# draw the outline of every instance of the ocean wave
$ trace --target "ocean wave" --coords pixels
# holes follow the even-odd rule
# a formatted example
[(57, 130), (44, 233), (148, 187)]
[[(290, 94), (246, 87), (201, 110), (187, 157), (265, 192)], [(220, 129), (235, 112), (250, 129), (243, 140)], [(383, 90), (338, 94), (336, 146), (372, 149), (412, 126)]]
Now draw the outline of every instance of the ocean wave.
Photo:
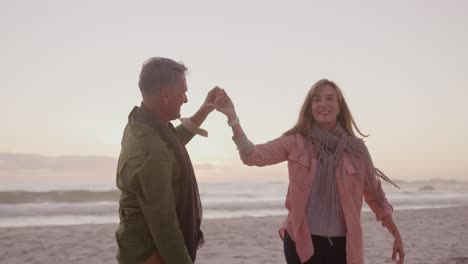
[(101, 201), (118, 201), (120, 196), (120, 192), (118, 190), (104, 191), (71, 190), (69, 191), (51, 191), (43, 192), (21, 191), (6, 191), (0, 192), (0, 204), (36, 203), (55, 202), (72, 203), (94, 202)]

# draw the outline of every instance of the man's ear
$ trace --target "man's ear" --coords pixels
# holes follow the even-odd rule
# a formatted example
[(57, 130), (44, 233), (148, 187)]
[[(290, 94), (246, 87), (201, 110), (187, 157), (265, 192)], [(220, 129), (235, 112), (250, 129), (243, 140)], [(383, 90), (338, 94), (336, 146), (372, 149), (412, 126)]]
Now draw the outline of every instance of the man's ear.
[(166, 103), (167, 105), (170, 95), (169, 89), (165, 88), (161, 89), (161, 90), (159, 95), (165, 105)]

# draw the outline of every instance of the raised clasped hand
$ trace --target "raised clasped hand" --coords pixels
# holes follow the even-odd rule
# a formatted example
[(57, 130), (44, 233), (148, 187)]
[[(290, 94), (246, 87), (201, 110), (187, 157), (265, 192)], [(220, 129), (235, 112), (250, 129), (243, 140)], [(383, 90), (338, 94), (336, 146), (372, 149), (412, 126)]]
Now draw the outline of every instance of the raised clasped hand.
[(225, 91), (222, 88), (216, 95), (215, 104), (216, 110), (224, 114), (229, 118), (227, 119), (235, 118), (236, 114), (234, 106), (232, 101)]
[(216, 107), (216, 102), (217, 96), (221, 91), (222, 93), (222, 89), (216, 86), (209, 91), (204, 102), (202, 106), (202, 108), (206, 109), (208, 112), (212, 112)]

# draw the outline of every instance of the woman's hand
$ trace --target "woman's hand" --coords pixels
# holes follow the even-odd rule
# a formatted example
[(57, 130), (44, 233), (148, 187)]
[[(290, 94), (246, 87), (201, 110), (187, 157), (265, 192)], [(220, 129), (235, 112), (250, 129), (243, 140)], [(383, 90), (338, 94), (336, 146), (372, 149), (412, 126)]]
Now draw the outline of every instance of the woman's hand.
[[(391, 214), (382, 219), (382, 225), (386, 227), (395, 239), (393, 244), (392, 261), (394, 261), (398, 263), (396, 264), (403, 264), (404, 262), (405, 252), (403, 242), (401, 238), (401, 236)], [(398, 256), (398, 261), (397, 260), (397, 254)]]
[[(395, 239), (393, 246), (392, 260), (395, 261), (397, 261), (398, 264), (403, 264), (404, 262), (405, 252), (403, 242), (401, 238), (399, 237)], [(397, 259), (397, 253), (398, 255), (398, 262)]]

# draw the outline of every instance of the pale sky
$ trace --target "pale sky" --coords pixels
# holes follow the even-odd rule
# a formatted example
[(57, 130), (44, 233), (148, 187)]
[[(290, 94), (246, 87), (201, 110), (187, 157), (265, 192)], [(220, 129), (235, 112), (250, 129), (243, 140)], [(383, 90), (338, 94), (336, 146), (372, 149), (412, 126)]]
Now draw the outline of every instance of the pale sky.
[[(187, 77), (189, 102), (182, 108), (183, 116), (189, 116), (197, 110), (209, 89), (217, 85), (225, 89), (231, 95), (245, 131), (253, 143), (261, 143), (279, 136), (296, 122), (300, 106), (311, 85), (322, 77), (336, 81), (343, 91), (353, 114), (361, 129), (371, 135), (366, 141), (376, 165), (393, 178), (407, 180), (438, 178), (447, 179), (468, 179), (468, 53), (468, 2), (463, 0), (322, 1), (83, 1), (46, 0), (40, 1), (0, 1), (0, 72), (1, 106), (0, 175), (53, 175), (58, 170), (67, 171), (67, 167), (55, 165), (65, 156), (82, 157), (88, 163), (91, 155), (98, 162), (103, 161), (106, 173), (93, 173), (94, 165), (89, 168), (91, 177), (114, 178), (114, 168), (106, 157), (117, 158), (120, 148), (120, 138), (129, 112), (134, 105), (139, 105), (138, 75), (143, 61), (152, 56), (168, 57), (184, 63), (190, 70)], [(202, 126), (209, 131), (209, 138), (196, 137), (187, 147), (201, 179), (244, 178), (286, 179), (286, 164), (258, 169), (241, 166), (225, 116), (214, 112)], [(25, 166), (31, 157), (44, 163), (38, 167)], [(76, 169), (68, 158), (69, 171)]]

